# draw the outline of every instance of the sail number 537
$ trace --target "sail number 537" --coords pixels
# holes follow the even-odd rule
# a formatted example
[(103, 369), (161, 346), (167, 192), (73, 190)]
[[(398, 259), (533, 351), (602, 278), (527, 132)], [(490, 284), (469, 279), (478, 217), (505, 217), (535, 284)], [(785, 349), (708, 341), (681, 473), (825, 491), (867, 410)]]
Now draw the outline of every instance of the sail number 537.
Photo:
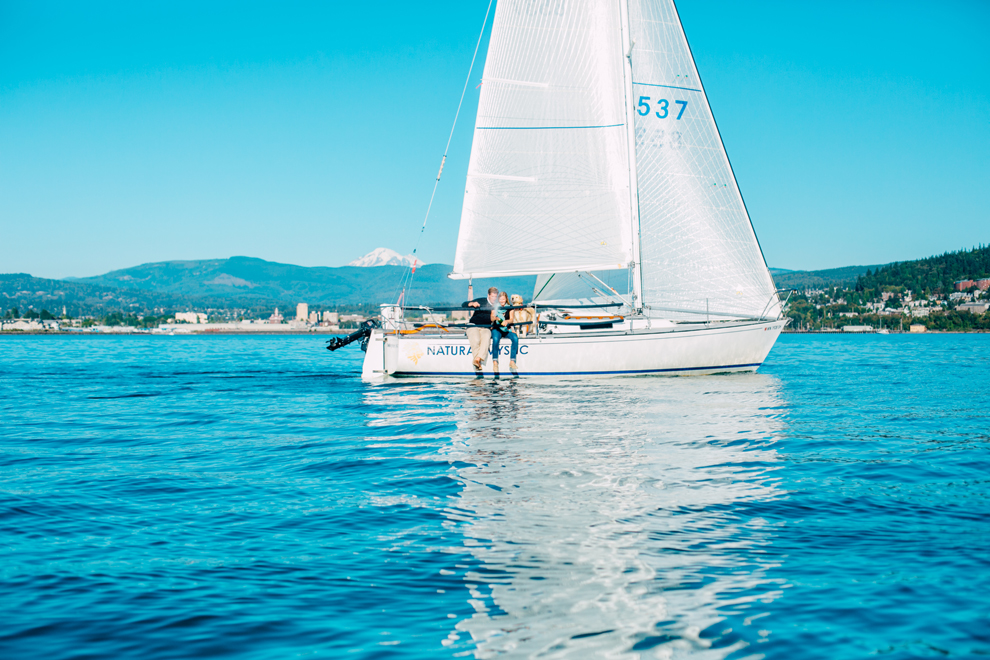
[[(659, 119), (667, 118), (671, 112), (669, 100), (665, 99), (658, 99), (656, 103), (656, 109), (654, 113)], [(651, 97), (641, 96), (638, 103), (637, 111), (640, 116), (645, 116), (649, 114), (652, 109), (650, 105)], [(674, 119), (680, 120), (688, 104), (688, 101), (675, 100), (674, 103), (681, 106)]]

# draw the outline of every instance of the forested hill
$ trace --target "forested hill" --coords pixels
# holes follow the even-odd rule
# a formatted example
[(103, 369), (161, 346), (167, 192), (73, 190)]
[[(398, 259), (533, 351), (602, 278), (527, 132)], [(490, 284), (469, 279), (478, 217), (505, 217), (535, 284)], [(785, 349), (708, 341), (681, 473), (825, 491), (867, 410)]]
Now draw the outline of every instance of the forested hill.
[(103, 315), (115, 312), (145, 314), (158, 310), (177, 311), (234, 308), (266, 310), (278, 305), (286, 307), (290, 300), (211, 295), (197, 297), (154, 290), (97, 285), (79, 280), (68, 281), (39, 278), (22, 274), (0, 274), (0, 312), (10, 314), (17, 309), (16, 315), (45, 311), (60, 317), (63, 307), (70, 318), (85, 315)]
[[(280, 301), (284, 304), (306, 302), (313, 306), (330, 306), (340, 304), (373, 304), (396, 300), (407, 268), (403, 266), (353, 267), (309, 267), (273, 262), (247, 257), (232, 257), (227, 259), (151, 263), (73, 281), (109, 287), (160, 292), (191, 301), (205, 297), (236, 299), (243, 301)], [(468, 282), (446, 278), (452, 266), (440, 264), (427, 264), (419, 267), (405, 298), (408, 304), (441, 303), (459, 303), (467, 297)], [(510, 291), (530, 295), (535, 282), (535, 276), (474, 280), (475, 291), (481, 291), (491, 285)]]
[(771, 268), (771, 274), (778, 288), (785, 289), (820, 289), (837, 286), (844, 287), (854, 285), (858, 277), (869, 271), (880, 268), (880, 265), (862, 266), (858, 265), (813, 271), (794, 271)]
[(856, 291), (878, 290), (891, 286), (904, 287), (918, 294), (946, 294), (952, 292), (954, 283), (959, 280), (990, 278), (990, 246), (981, 246), (977, 248), (948, 253), (919, 260), (888, 264), (879, 268), (875, 271), (868, 271), (857, 279)]

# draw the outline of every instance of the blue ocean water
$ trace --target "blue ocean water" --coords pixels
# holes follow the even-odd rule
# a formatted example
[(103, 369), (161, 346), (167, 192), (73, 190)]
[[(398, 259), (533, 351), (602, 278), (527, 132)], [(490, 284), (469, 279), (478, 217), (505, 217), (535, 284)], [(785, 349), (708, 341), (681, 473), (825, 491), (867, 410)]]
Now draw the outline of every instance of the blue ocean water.
[(973, 657), (990, 655), (990, 335), (784, 336), (759, 373), (709, 377), (437, 382), (366, 385), (359, 380), (361, 352), (352, 347), (330, 355), (314, 337), (0, 337), (0, 604), (0, 657), (7, 658), (651, 658), (864, 658)]

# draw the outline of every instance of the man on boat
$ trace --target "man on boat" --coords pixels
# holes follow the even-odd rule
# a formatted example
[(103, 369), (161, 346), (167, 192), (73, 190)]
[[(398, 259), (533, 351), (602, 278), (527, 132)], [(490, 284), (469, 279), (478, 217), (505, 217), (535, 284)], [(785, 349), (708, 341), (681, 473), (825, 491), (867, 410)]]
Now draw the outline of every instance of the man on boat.
[(480, 298), (463, 303), (462, 307), (476, 308), (469, 321), (470, 327), (466, 330), (473, 357), (473, 364), (475, 371), (480, 373), (488, 355), (491, 341), (491, 326), (492, 320), (491, 311), (498, 306), (499, 288), (490, 286), (487, 298)]

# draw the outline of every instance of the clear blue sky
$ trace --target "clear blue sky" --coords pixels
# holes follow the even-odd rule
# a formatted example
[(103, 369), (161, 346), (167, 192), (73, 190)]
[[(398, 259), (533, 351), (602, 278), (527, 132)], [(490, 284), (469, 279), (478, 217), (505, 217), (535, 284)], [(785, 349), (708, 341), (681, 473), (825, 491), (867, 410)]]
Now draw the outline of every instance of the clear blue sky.
[[(43, 277), (85, 276), (151, 261), (249, 256), (304, 265), (338, 266), (381, 245), (408, 253), (416, 240), (487, 0), (410, 3), (37, 2), (0, 0), (0, 272), (26, 272)], [(720, 128), (770, 266), (809, 269), (910, 259), (990, 241), (990, 3), (983, 0), (812, 2), (745, 2), (738, 0), (679, 0), (679, 8)], [(475, 73), (420, 254), (429, 262), (452, 262), (481, 67)]]

